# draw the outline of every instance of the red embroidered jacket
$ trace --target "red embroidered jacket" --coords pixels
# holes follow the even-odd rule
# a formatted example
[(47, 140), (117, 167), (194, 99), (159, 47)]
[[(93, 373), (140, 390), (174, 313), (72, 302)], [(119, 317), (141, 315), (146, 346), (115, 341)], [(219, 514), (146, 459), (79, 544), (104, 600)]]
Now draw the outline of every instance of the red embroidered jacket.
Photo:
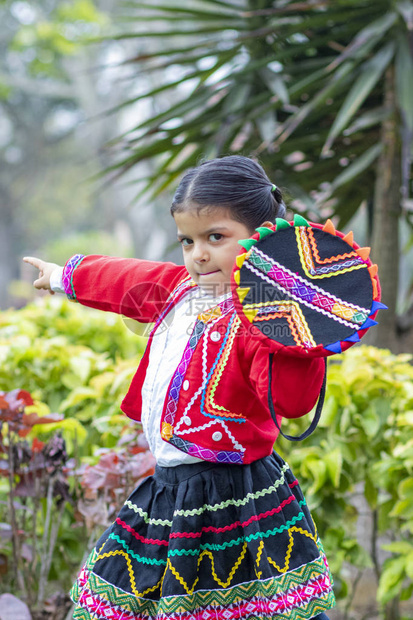
[[(207, 313), (199, 315), (181, 360), (171, 380), (163, 408), (160, 431), (163, 439), (171, 443), (181, 450), (207, 461), (242, 464), (254, 461), (271, 454), (278, 430), (268, 408), (268, 370), (270, 347), (245, 332), (236, 313), (231, 299), (227, 299)], [(155, 323), (143, 357), (121, 406), (122, 410), (131, 418), (139, 421), (141, 413), (141, 391), (148, 363), (152, 339), (163, 318), (185, 294), (195, 286), (185, 268), (174, 264), (91, 255), (84, 257), (76, 254), (64, 267), (63, 281), (67, 295), (84, 305), (121, 314), (144, 323)], [(289, 356), (278, 350), (274, 356), (272, 395), (277, 416), (292, 418), (300, 417), (310, 411), (317, 401), (324, 374), (324, 360), (320, 358), (307, 359)]]

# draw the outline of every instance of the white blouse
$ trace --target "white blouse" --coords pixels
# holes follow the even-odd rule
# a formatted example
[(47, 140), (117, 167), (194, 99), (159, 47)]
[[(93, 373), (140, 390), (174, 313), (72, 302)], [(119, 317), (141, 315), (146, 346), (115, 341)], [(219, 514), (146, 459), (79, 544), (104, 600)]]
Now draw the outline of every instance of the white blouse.
[[(170, 381), (180, 361), (198, 316), (230, 296), (230, 293), (217, 297), (213, 297), (197, 286), (185, 294), (166, 316), (153, 337), (145, 380), (142, 389), (142, 408), (141, 417), (143, 429), (151, 451), (159, 465), (169, 467), (198, 462), (202, 462), (199, 458), (189, 455), (162, 439), (160, 432), (161, 416)], [(63, 267), (54, 269), (50, 279), (51, 289), (56, 292), (64, 292), (62, 280)], [(183, 391), (189, 389), (189, 383), (186, 379), (182, 386)]]

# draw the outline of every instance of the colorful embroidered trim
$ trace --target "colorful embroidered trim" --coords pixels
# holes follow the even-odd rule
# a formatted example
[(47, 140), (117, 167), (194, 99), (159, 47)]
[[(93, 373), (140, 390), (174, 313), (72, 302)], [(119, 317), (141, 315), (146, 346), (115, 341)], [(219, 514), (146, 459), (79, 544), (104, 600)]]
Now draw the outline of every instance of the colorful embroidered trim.
[(235, 449), (240, 451), (244, 453), (246, 449), (236, 440), (234, 436), (229, 430), (227, 424), (223, 420), (218, 418), (214, 418), (207, 423), (199, 426), (187, 428), (182, 429), (182, 426), (185, 421), (183, 416), (177, 424), (174, 431), (176, 435), (181, 437), (185, 435), (193, 435), (213, 426), (218, 426), (218, 428), (224, 430), (225, 434), (230, 440)]
[[(218, 510), (226, 509), (230, 506), (240, 507), (241, 506), (245, 506), (248, 502), (253, 501), (265, 496), (276, 492), (279, 486), (283, 485), (286, 480), (285, 474), (290, 468), (288, 464), (284, 463), (281, 469), (281, 475), (271, 486), (253, 493), (251, 492), (240, 499), (229, 499), (214, 505), (206, 504), (200, 507), (189, 510), (174, 510), (174, 517), (178, 516), (189, 517), (201, 514), (206, 511), (210, 511), (214, 512)], [(298, 484), (296, 480), (293, 485), (289, 485), (291, 489)]]
[(75, 270), (83, 260), (85, 256), (80, 254), (76, 254), (68, 260), (63, 269), (63, 273), (62, 278), (63, 286), (65, 293), (70, 300), (76, 300), (76, 296), (73, 283), (73, 274)]
[(245, 314), (252, 317), (254, 323), (275, 319), (283, 318), (287, 321), (291, 335), (292, 335), (297, 345), (302, 346), (309, 349), (313, 347), (317, 346), (313, 338), (307, 322), (298, 303), (290, 300), (288, 301), (280, 301), (276, 303), (272, 302), (266, 302), (255, 304), (244, 304), (244, 310)]
[(174, 420), (180, 392), (186, 371), (195, 349), (204, 332), (206, 325), (205, 323), (198, 319), (195, 324), (191, 335), (186, 346), (180, 362), (171, 381), (168, 396), (168, 400), (165, 411), (164, 421), (172, 427)]
[[(208, 550), (216, 552), (255, 540), (272, 537), (282, 533), (288, 530), (290, 542), (286, 556), (287, 560), (290, 556), (293, 543), (292, 533), (298, 533), (311, 538), (316, 542), (314, 535), (307, 531), (297, 527), (295, 524), (305, 518), (305, 514), (302, 511), (279, 527), (245, 536), (240, 536), (236, 538), (225, 542), (221, 544), (202, 544), (196, 549), (175, 549), (168, 551), (168, 557), (188, 555), (194, 556), (199, 555), (205, 550)], [(216, 528), (212, 527), (204, 528), (199, 532), (183, 532), (171, 534), (171, 538), (200, 538), (203, 532), (217, 532), (221, 533), (229, 531), (237, 527), (247, 527), (250, 523), (267, 518), (279, 512), (294, 499), (295, 501), (295, 496), (290, 496), (279, 506), (260, 515), (255, 515), (243, 523), (239, 521), (230, 524), (224, 527)], [(120, 526), (141, 542), (155, 546), (169, 546), (169, 540), (165, 539), (148, 539), (143, 537), (126, 523), (117, 518), (116, 521)], [(125, 540), (112, 532), (108, 538), (116, 540), (132, 557), (139, 562), (147, 564), (166, 564), (166, 562), (145, 557), (139, 556), (130, 550)], [(307, 505), (304, 499), (298, 502), (301, 507)], [(278, 572), (284, 572), (288, 569), (283, 569)]]
[[(214, 620), (218, 617), (227, 620), (240, 620), (263, 617), (276, 620), (302, 620), (316, 615), (333, 607), (335, 603), (331, 580), (324, 554), (320, 549), (320, 556), (312, 562), (303, 566), (269, 579), (252, 581), (223, 589), (191, 591), (186, 595), (165, 597), (157, 601), (142, 597), (149, 592), (129, 594), (105, 581), (90, 570), (96, 559), (96, 554), (81, 573), (71, 593), (73, 600), (79, 604), (72, 617), (77, 620), (105, 619), (122, 620)], [(162, 588), (163, 577), (155, 586)], [(165, 572), (173, 569), (169, 562)]]
[(188, 275), (179, 283), (171, 293), (166, 304), (164, 309), (156, 321), (149, 335), (152, 336), (158, 328), (179, 297), (196, 286), (195, 282)]
[(302, 267), (307, 276), (312, 279), (329, 277), (362, 268), (367, 268), (367, 265), (354, 249), (350, 252), (320, 260), (317, 244), (312, 227), (302, 227), (295, 227), (295, 232), (298, 250)]
[(346, 302), (316, 286), (272, 259), (253, 246), (250, 258), (243, 263), (248, 269), (283, 292), (293, 299), (316, 311), (321, 313), (351, 328), (359, 329), (369, 316), (370, 311), (357, 305)]
[(208, 417), (228, 419), (240, 423), (246, 422), (245, 418), (238, 414), (233, 413), (221, 406), (214, 405), (214, 395), (219, 383), (222, 374), (229, 357), (236, 333), (241, 322), (234, 311), (230, 319), (224, 335), (222, 344), (206, 380), (206, 384), (202, 392), (200, 408), (202, 414)]
[(183, 439), (175, 434), (169, 441), (179, 449), (191, 455), (206, 461), (231, 464), (242, 464), (244, 461), (243, 453), (230, 451), (220, 451), (202, 447), (189, 441)]
[[(238, 329), (239, 320), (235, 313), (232, 298), (227, 298), (212, 308), (199, 315), (180, 362), (170, 383), (164, 417), (161, 426), (161, 435), (164, 440), (171, 443), (184, 452), (206, 461), (233, 464), (242, 464), (245, 450), (234, 438), (225, 425), (224, 429), (234, 446), (240, 451), (222, 450), (216, 450), (202, 447), (177, 435), (174, 426), (179, 397), (186, 372), (194, 351), (206, 330), (211, 329), (215, 322), (230, 312), (234, 313), (226, 330), (222, 345), (210, 372), (206, 373), (206, 356), (203, 354), (203, 380), (202, 385), (194, 395), (185, 410), (184, 417), (201, 392), (201, 410), (204, 415), (219, 420), (221, 418), (234, 420), (238, 422), (246, 422), (243, 417), (225, 410), (222, 406), (217, 412), (209, 407), (215, 406), (213, 397), (223, 370), (228, 358), (235, 334), (231, 335), (234, 330), (234, 324)], [(204, 346), (208, 345), (207, 340), (204, 336)], [(229, 339), (230, 344), (226, 347)]]

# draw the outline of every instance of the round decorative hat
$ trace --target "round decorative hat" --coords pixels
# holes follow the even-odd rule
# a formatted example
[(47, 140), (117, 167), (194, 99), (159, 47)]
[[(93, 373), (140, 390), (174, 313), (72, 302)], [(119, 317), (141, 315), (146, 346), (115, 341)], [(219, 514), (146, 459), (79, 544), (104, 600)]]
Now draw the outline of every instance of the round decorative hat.
[(259, 227), (251, 238), (239, 241), (243, 249), (237, 257), (232, 276), (232, 293), (236, 310), (244, 326), (254, 335), (263, 339), (274, 349), (282, 348), (293, 355), (324, 356), (339, 353), (358, 342), (370, 327), (377, 324), (374, 319), (379, 308), (387, 308), (380, 301), (380, 288), (376, 267), (369, 258), (370, 248), (358, 246), (353, 239), (353, 233), (344, 234), (336, 230), (330, 219), (323, 225), (309, 222), (301, 216), (295, 215), (293, 223), (279, 218), (271, 228)]

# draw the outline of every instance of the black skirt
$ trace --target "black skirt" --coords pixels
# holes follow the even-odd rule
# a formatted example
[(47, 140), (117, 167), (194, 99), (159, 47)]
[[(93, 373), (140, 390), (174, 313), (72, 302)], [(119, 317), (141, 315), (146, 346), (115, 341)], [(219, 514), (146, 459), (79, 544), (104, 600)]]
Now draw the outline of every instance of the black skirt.
[(222, 465), (205, 462), (168, 468), (157, 466), (154, 475), (145, 479), (126, 501), (117, 518), (99, 540), (80, 573), (71, 593), (76, 606), (74, 619), (153, 620), (225, 620), (254, 618), (299, 620), (312, 617), (334, 606), (332, 580), (324, 553), (312, 519), (297, 481), (286, 463), (276, 453), (247, 465)]

